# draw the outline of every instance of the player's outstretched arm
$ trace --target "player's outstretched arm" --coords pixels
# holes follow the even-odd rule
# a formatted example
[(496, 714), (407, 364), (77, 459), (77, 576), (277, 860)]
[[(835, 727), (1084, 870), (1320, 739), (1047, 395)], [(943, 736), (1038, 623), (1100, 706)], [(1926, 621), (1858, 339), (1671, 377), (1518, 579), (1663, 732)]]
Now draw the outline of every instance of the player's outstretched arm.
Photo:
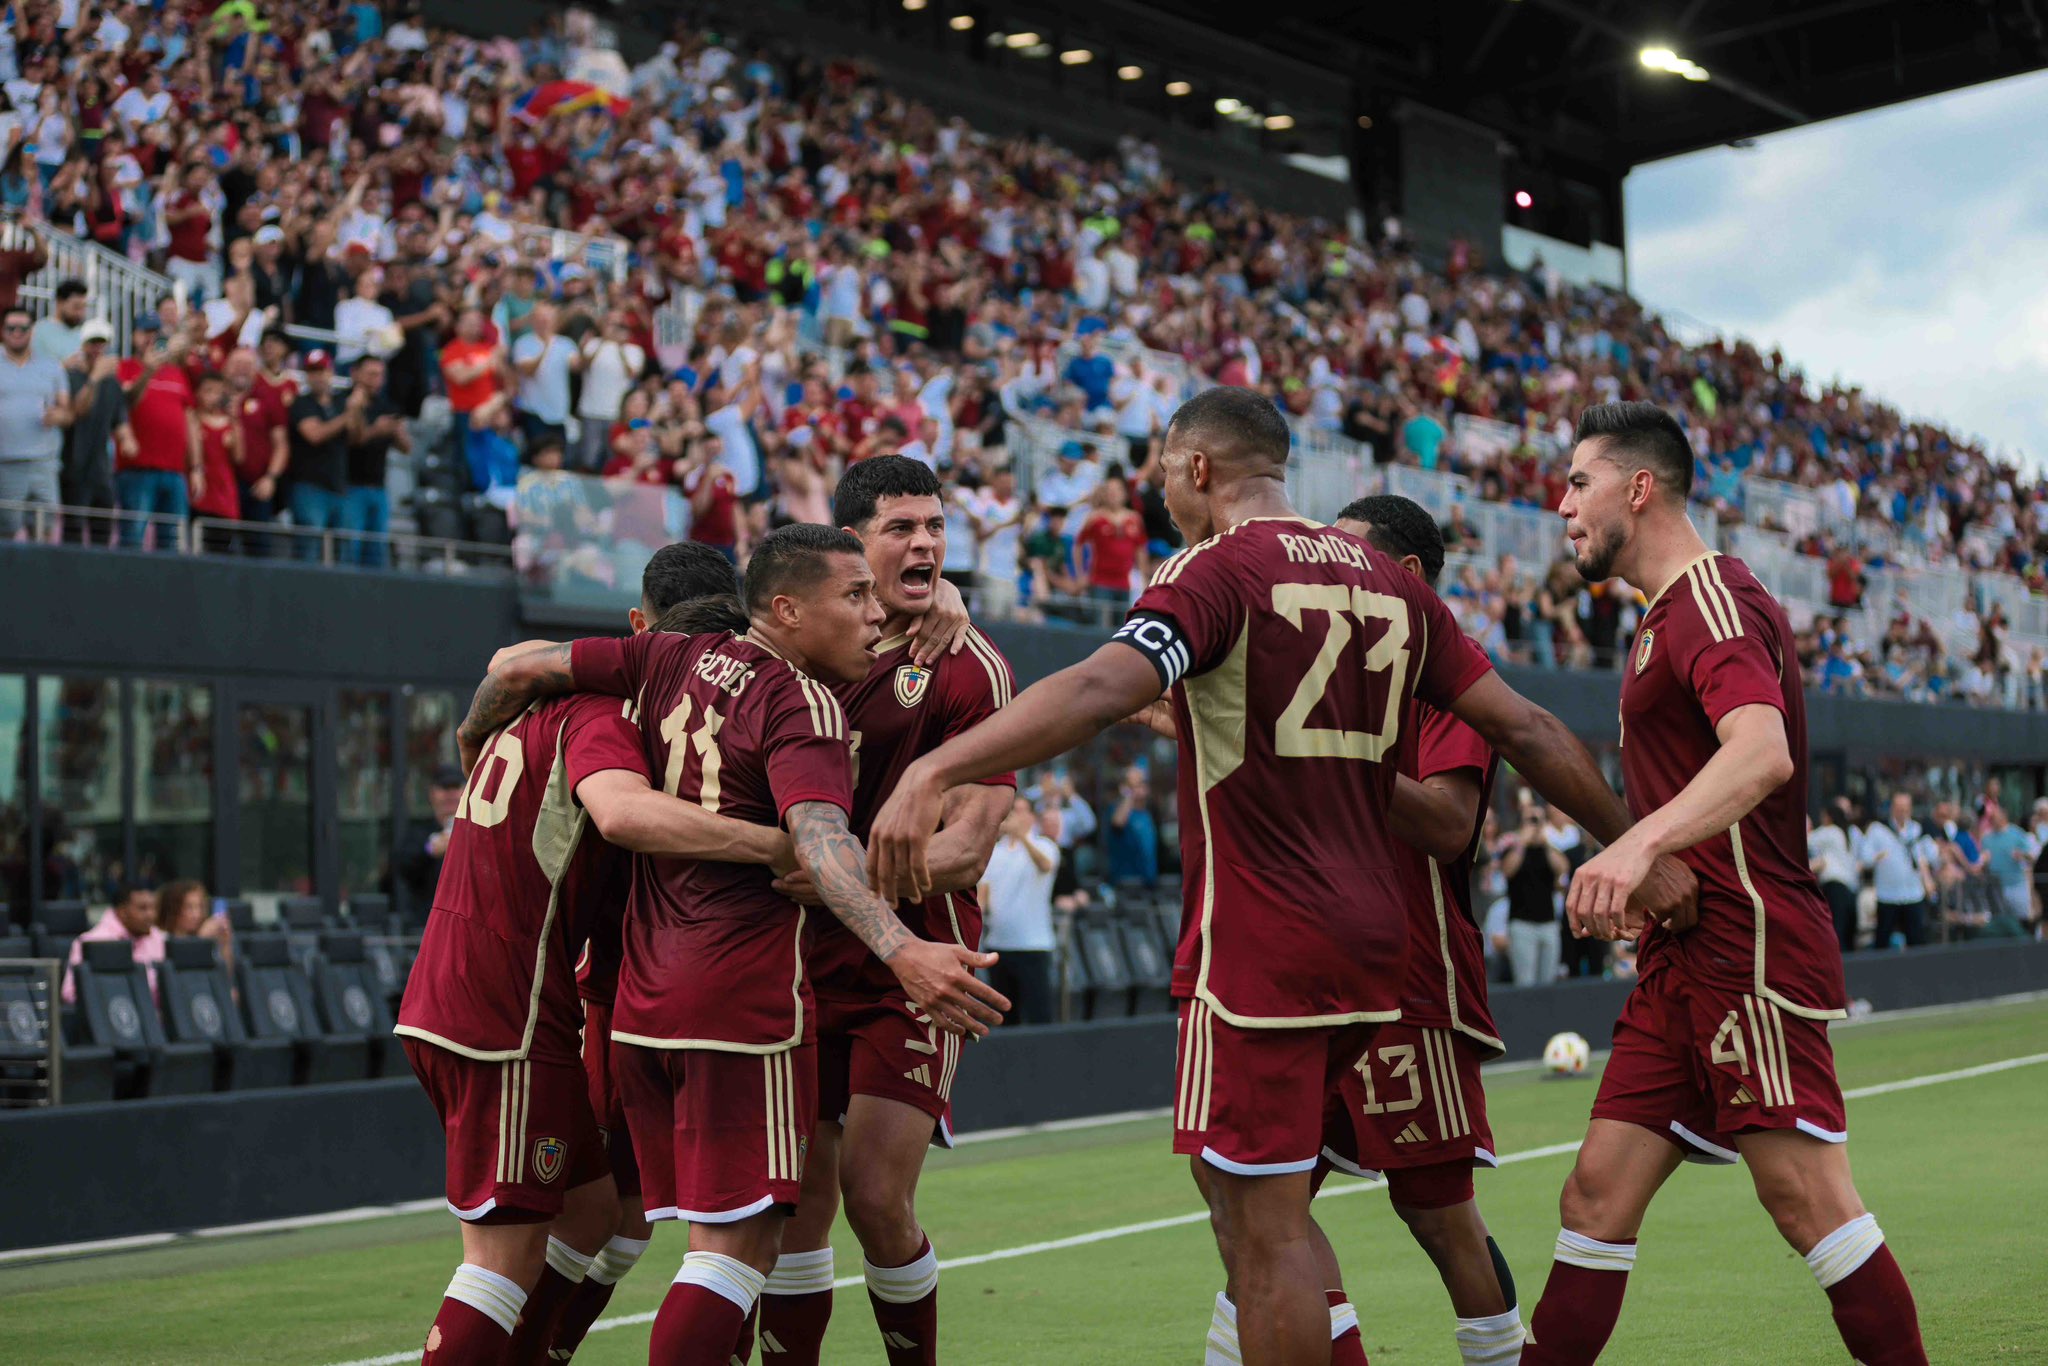
[(698, 803), (685, 801), (654, 789), (643, 775), (624, 769), (609, 769), (587, 776), (576, 788), (576, 798), (589, 813), (600, 834), (613, 845), (641, 853), (771, 867), (779, 873), (796, 867), (792, 841), (784, 831), (708, 811)]
[(930, 894), (964, 891), (977, 887), (1014, 801), (1014, 788), (974, 783), (953, 788), (944, 795), (940, 828), (933, 838), (927, 855), (932, 881)]
[[(1607, 782), (1589, 751), (1563, 723), (1513, 690), (1491, 670), (1476, 681), (1449, 706), (1452, 713), (1475, 729), (1550, 802), (1563, 810), (1603, 844), (1614, 845), (1632, 825), (1627, 808)], [(1697, 882), (1690, 871), (1672, 857), (1649, 860), (1632, 896), (1603, 906), (1599, 919), (1572, 917), (1574, 933), (1611, 939), (1632, 933), (1639, 925), (1638, 913), (1650, 916), (1674, 930), (1689, 928), (1697, 916)]]
[(1767, 703), (1753, 703), (1731, 709), (1715, 727), (1720, 744), (1714, 756), (1672, 800), (1652, 813), (1573, 874), (1566, 911), (1576, 921), (1591, 923), (1628, 899), (1656, 859), (1672, 856), (1726, 830), (1791, 778), (1795, 770), (1782, 712)]
[(1070, 750), (1158, 698), (1164, 689), (1160, 674), (1150, 659), (1136, 648), (1113, 639), (1084, 660), (1029, 687), (1005, 707), (909, 766), (872, 826), (867, 861), (870, 886), (891, 899), (923, 897), (932, 884), (928, 849), (940, 820), (944, 795), (952, 788), (1048, 760)]
[(569, 644), (536, 640), (496, 653), (490, 670), (473, 697), (471, 708), (456, 733), (465, 772), (473, 768), (487, 738), (517, 717), (535, 698), (569, 692), (574, 688)]
[(826, 906), (897, 976), (910, 1000), (929, 1012), (940, 1026), (955, 1034), (981, 1035), (997, 1024), (1011, 1003), (993, 988), (973, 977), (972, 969), (994, 965), (997, 955), (972, 952), (957, 944), (938, 944), (910, 933), (888, 902), (881, 899), (866, 885), (865, 852), (848, 827), (846, 812), (833, 803), (812, 801), (792, 806), (786, 816), (798, 862), (809, 874)]

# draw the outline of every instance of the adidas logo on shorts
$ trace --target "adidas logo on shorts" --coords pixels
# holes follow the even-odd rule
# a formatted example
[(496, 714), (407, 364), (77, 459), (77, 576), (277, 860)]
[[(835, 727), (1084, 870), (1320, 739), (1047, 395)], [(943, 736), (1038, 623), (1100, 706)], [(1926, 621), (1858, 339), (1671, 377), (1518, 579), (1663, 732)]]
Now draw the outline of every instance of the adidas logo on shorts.
[(1417, 1123), (1411, 1121), (1393, 1141), (1397, 1144), (1402, 1144), (1428, 1141), (1427, 1135)]

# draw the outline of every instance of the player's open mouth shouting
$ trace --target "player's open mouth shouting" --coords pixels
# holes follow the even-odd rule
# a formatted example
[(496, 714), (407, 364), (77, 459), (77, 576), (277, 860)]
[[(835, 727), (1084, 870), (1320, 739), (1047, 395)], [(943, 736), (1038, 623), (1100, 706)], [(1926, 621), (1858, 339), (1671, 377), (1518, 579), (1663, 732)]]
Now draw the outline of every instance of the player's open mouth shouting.
[(906, 601), (923, 602), (930, 599), (937, 572), (936, 561), (928, 561), (923, 563), (907, 564), (900, 572), (898, 578), (898, 591)]

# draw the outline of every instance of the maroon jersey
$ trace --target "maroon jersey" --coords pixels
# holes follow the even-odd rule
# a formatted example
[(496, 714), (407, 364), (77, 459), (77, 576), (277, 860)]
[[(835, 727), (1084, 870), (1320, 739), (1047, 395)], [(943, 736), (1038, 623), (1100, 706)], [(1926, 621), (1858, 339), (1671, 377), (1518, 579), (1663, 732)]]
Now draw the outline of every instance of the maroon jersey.
[(585, 929), (571, 914), (598, 904), (597, 890), (621, 854), (594, 834), (573, 794), (583, 778), (612, 768), (648, 774), (643, 742), (616, 698), (579, 696), (539, 703), (493, 737), (464, 787), (417, 960), (408, 978), (396, 1031), (480, 1060), (578, 1060), (582, 1020), (572, 966)]
[[(573, 908), (571, 947), (579, 954), (575, 966), (576, 987), (581, 1000), (609, 1007), (614, 1003), (622, 955), (623, 918), (632, 887), (633, 857), (627, 852), (600, 840), (604, 853), (596, 856), (579, 901)], [(637, 721), (628, 704), (627, 714)]]
[(1403, 1024), (1459, 1031), (1495, 1054), (1505, 1051), (1490, 1013), (1483, 939), (1471, 902), (1473, 864), (1497, 767), (1497, 758), (1480, 735), (1455, 717), (1418, 700), (1412, 704), (1402, 746), (1401, 771), (1419, 782), (1440, 774), (1470, 769), (1478, 776), (1481, 797), (1463, 853), (1448, 865), (1406, 846), (1412, 890), (1407, 978), (1400, 1000)]
[[(577, 688), (633, 698), (648, 754), (665, 792), (737, 819), (777, 827), (793, 805), (819, 800), (851, 812), (852, 790), (845, 720), (832, 694), (751, 636), (647, 633), (625, 639), (588, 639), (572, 645), (572, 671)], [(612, 1021), (613, 1038), (642, 1046), (768, 1053), (794, 1047), (814, 1038), (814, 1013), (804, 967), (807, 914), (772, 887), (773, 873), (766, 866), (637, 856), (623, 930), (623, 958)]]
[(1847, 991), (1829, 910), (1807, 861), (1804, 819), (1808, 777), (1807, 730), (1792, 631), (1783, 610), (1741, 560), (1709, 553), (1692, 562), (1651, 604), (1643, 620), (1621, 690), (1622, 758), (1628, 805), (1639, 820), (1674, 799), (1718, 751), (1717, 725), (1728, 712), (1745, 705), (1765, 704), (1781, 711), (1794, 768), (1793, 777), (1727, 830), (1680, 853), (1700, 882), (1697, 926), (1677, 936), (1651, 924), (1641, 946), (1643, 973), (1668, 965), (1706, 983), (1735, 988), (1812, 1019), (1842, 1016)]
[[(859, 684), (833, 687), (847, 717), (854, 772), (853, 832), (865, 843), (872, 821), (910, 763), (989, 716), (1012, 696), (1013, 682), (1007, 661), (986, 638), (970, 627), (966, 649), (923, 667), (912, 663), (908, 636), (880, 642), (870, 674)], [(809, 960), (812, 982), (818, 993), (838, 999), (871, 999), (900, 989), (893, 973), (835, 918), (821, 918)], [(978, 948), (983, 917), (974, 891), (966, 890), (898, 904), (898, 912), (906, 927), (928, 939)], [(986, 784), (1015, 787), (1014, 774), (985, 779)]]
[(1179, 804), (1185, 894), (1173, 989), (1238, 1026), (1312, 1027), (1398, 1019), (1407, 953), (1407, 855), (1388, 827), (1399, 742), (1413, 695), (1446, 707), (1491, 667), (1484, 654), (1461, 634), (1449, 610), (1424, 583), (1356, 537), (1294, 517), (1249, 520), (1164, 562), (1117, 637), (1150, 657), (1170, 687), (1180, 737)]

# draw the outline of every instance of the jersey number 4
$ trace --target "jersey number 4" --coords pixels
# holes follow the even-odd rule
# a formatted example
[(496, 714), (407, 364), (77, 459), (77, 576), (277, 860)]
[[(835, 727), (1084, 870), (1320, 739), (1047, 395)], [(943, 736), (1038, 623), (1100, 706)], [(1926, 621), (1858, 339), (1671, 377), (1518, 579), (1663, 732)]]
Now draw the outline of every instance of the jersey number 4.
[[(1409, 621), (1405, 602), (1397, 596), (1340, 584), (1281, 583), (1273, 586), (1273, 609), (1298, 630), (1306, 630), (1305, 613), (1324, 613), (1329, 627), (1319, 651), (1276, 724), (1275, 753), (1283, 758), (1345, 758), (1379, 762), (1395, 743), (1400, 725), (1403, 690), (1400, 685), (1409, 665)], [(1362, 625), (1374, 621), (1385, 621), (1387, 629), (1366, 654), (1364, 665), (1367, 672), (1391, 671), (1381, 728), (1375, 732), (1308, 726), (1308, 717), (1326, 693), (1354, 633), (1353, 620)]]
[(669, 748), (662, 789), (669, 795), (678, 797), (688, 757), (693, 753), (701, 759), (698, 802), (708, 811), (716, 814), (720, 807), (722, 759), (716, 737), (724, 722), (724, 716), (707, 705), (696, 728), (690, 729), (696, 700), (686, 694), (662, 721), (658, 732)]

